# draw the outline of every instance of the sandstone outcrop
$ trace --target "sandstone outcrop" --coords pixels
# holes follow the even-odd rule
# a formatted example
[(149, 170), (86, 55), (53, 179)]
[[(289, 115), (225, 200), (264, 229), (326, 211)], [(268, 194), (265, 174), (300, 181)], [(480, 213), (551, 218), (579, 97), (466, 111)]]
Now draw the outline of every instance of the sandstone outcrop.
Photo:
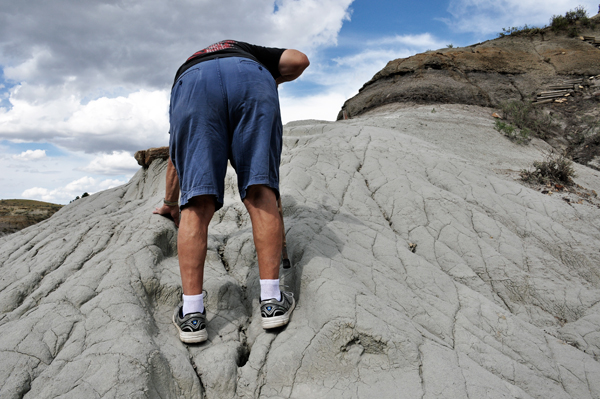
[[(600, 74), (600, 50), (595, 44), (576, 37), (570, 37), (564, 32), (555, 33), (549, 27), (539, 33), (511, 35), (462, 48), (448, 48), (422, 53), (406, 58), (391, 61), (360, 89), (359, 93), (344, 104), (337, 120), (355, 117), (382, 105), (393, 103), (442, 104), (451, 103), (487, 106), (497, 106), (501, 103), (512, 100), (534, 100), (536, 92), (548, 85), (559, 83), (563, 78), (596, 76)], [(600, 38), (600, 18), (594, 17), (597, 25), (595, 29), (582, 30), (583, 36)]]
[[(171, 221), (150, 213), (163, 199), (166, 162), (157, 160), (138, 172), (128, 184), (75, 201), (44, 222), (0, 239), (0, 391), (2, 398), (108, 397), (161, 398), (600, 398), (600, 209), (591, 202), (574, 203), (526, 188), (515, 179), (520, 169), (529, 166), (549, 146), (535, 138), (528, 147), (515, 145), (493, 129), (492, 110), (473, 106), (443, 105), (380, 109), (381, 113), (339, 122), (295, 122), (285, 126), (281, 192), (292, 268), (283, 281), (294, 292), (299, 303), (287, 328), (267, 333), (260, 327), (258, 274), (250, 224), (236, 193), (234, 173), (228, 173), (225, 206), (212, 219), (205, 280), (209, 341), (200, 345), (182, 345), (170, 320), (181, 293), (177, 259), (176, 230)], [(577, 165), (577, 183), (600, 192), (599, 172)]]
[(166, 147), (150, 148), (151, 149), (137, 151), (134, 155), (134, 157), (140, 166), (147, 168), (154, 160), (159, 159), (165, 160), (169, 158), (169, 146), (164, 146)]

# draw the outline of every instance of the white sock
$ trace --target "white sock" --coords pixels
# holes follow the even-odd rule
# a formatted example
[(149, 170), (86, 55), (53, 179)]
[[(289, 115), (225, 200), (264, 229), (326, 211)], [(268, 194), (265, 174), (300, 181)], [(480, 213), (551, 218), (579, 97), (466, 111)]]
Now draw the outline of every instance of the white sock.
[(279, 279), (260, 279), (261, 291), (261, 300), (275, 299), (279, 301), (281, 300), (281, 293), (279, 287)]
[(182, 295), (183, 299), (183, 308), (182, 310), (183, 316), (190, 313), (201, 313), (204, 311), (203, 294), (197, 295)]

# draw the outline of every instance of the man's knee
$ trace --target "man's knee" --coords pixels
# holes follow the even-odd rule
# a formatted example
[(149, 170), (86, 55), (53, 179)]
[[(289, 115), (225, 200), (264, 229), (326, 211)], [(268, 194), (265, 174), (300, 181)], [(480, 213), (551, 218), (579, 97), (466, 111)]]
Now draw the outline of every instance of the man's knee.
[(246, 196), (243, 201), (247, 205), (252, 205), (256, 206), (258, 203), (265, 202), (269, 202), (276, 203), (277, 196), (275, 190), (265, 185), (253, 185), (249, 186), (246, 192)]
[(210, 220), (216, 209), (215, 198), (213, 195), (203, 195), (191, 198), (181, 211), (183, 217), (187, 213), (195, 214), (204, 219), (208, 218)]

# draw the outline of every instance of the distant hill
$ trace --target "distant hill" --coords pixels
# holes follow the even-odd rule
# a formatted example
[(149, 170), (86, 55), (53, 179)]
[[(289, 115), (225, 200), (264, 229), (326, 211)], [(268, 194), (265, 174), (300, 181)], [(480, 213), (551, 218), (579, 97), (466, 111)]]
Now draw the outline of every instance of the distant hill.
[(0, 200), (0, 236), (13, 233), (51, 217), (55, 213), (64, 206), (40, 201), (21, 199), (8, 199), (6, 200)]

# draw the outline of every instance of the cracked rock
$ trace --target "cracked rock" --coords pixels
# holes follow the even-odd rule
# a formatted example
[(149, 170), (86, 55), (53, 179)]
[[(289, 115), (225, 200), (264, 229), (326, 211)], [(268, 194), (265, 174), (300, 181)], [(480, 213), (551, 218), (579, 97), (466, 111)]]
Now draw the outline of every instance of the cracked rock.
[[(534, 139), (529, 147), (515, 145), (494, 131), (490, 109), (473, 106), (438, 105), (434, 114), (429, 106), (387, 110), (340, 122), (299, 121), (285, 126), (281, 173), (281, 189), (289, 254), (293, 268), (285, 271), (283, 284), (294, 292), (298, 303), (287, 328), (266, 332), (260, 326), (258, 273), (250, 222), (237, 196), (234, 172), (228, 171), (225, 205), (211, 221), (205, 281), (209, 341), (199, 345), (182, 345), (170, 317), (181, 296), (175, 228), (171, 221), (151, 213), (164, 196), (165, 160), (157, 159), (136, 174), (128, 184), (81, 199), (62, 209), (49, 219), (0, 240), (0, 397), (4, 398), (106, 397), (151, 398), (596, 398), (600, 397), (600, 209), (589, 204), (568, 203), (557, 196), (546, 196), (519, 183), (517, 172), (539, 158), (545, 144)], [(600, 191), (599, 172), (577, 165), (577, 184)]]

